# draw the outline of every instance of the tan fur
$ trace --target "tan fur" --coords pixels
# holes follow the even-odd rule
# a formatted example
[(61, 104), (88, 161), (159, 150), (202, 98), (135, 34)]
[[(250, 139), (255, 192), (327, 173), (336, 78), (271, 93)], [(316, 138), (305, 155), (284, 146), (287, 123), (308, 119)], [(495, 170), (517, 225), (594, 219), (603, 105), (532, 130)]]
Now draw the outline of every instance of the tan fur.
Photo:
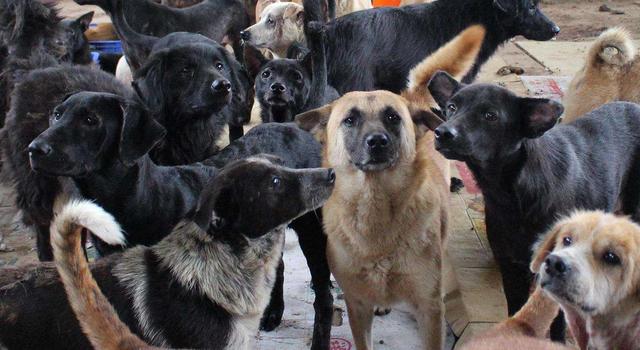
[[(578, 212), (558, 222), (547, 234), (534, 255), (531, 267), (533, 272), (539, 272), (543, 281), (546, 273), (544, 260), (551, 254), (561, 257), (571, 268), (573, 279), (567, 280), (565, 292), (570, 294), (571, 301), (549, 290), (545, 289), (561, 306), (565, 313), (572, 332), (581, 349), (634, 349), (638, 348), (637, 337), (640, 332), (640, 226), (628, 219), (596, 211), (590, 212)], [(602, 257), (606, 251), (613, 251), (622, 261), (621, 265), (613, 266), (603, 262)], [(567, 246), (562, 242), (568, 236), (573, 242)]]
[(95, 348), (105, 350), (154, 349), (131, 332), (129, 328), (121, 321), (110, 303), (102, 293), (92, 275), (81, 246), (81, 235), (84, 228), (74, 223), (56, 220), (51, 227), (51, 235), (56, 265), (68, 296), (69, 301), (84, 331), (92, 344)]
[(584, 67), (576, 73), (563, 100), (565, 108), (563, 123), (568, 123), (606, 103), (616, 101), (640, 102), (640, 61), (637, 57), (637, 53), (629, 32), (621, 28), (612, 28), (602, 33), (589, 49)]
[(372, 1), (370, 0), (336, 0), (336, 17), (340, 17), (346, 15), (350, 13), (367, 9), (373, 8)]
[(98, 23), (95, 27), (91, 27), (85, 31), (85, 35), (89, 41), (115, 40), (118, 40), (118, 37), (112, 24), (113, 23)]
[[(246, 42), (258, 48), (269, 49), (277, 58), (285, 57), (289, 47), (295, 42), (306, 44), (306, 41), (303, 29), (303, 17), (304, 11), (302, 5), (290, 2), (275, 2), (265, 7), (257, 23), (245, 29), (244, 31), (250, 33), (250, 39)], [(276, 24), (272, 26), (267, 23), (270, 18)]]

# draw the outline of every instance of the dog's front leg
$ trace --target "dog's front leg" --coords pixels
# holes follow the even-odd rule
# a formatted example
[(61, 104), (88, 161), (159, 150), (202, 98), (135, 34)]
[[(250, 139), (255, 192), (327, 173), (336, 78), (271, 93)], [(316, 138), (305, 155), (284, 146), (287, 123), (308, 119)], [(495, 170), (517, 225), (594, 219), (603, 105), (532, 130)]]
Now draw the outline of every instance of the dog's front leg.
[(360, 301), (349, 298), (345, 293), (345, 299), (347, 307), (349, 322), (355, 344), (357, 350), (369, 350), (373, 349), (372, 340), (372, 325), (374, 313), (374, 308), (372, 305), (368, 305)]
[(269, 303), (263, 314), (260, 324), (260, 329), (268, 332), (273, 330), (279, 326), (281, 322), (284, 310), (283, 284), (284, 282), (284, 262), (281, 255), (279, 264), (276, 273), (276, 279), (271, 294)]
[(414, 310), (417, 310), (417, 314), (415, 315), (422, 338), (423, 349), (428, 350), (438, 350), (443, 348), (444, 338), (445, 338), (444, 317), (444, 305), (441, 298), (436, 298), (438, 299), (424, 300), (420, 303), (422, 305), (414, 305)]

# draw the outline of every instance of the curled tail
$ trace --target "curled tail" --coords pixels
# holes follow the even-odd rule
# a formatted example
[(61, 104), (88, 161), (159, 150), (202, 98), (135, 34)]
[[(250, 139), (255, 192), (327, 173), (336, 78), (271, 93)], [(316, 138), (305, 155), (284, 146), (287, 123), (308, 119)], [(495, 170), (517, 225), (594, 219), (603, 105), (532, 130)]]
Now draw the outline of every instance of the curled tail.
[(559, 310), (559, 305), (553, 300), (538, 286), (529, 298), (526, 304), (512, 317), (496, 326), (493, 331), (501, 334), (520, 335), (538, 338), (544, 338), (552, 323), (558, 314)]
[(71, 201), (61, 210), (52, 223), (50, 231), (56, 266), (64, 285), (69, 301), (84, 332), (92, 344), (97, 349), (112, 350), (120, 350), (150, 348), (147, 344), (131, 332), (129, 328), (120, 320), (116, 312), (110, 303), (102, 293), (91, 273), (81, 245), (81, 235), (83, 230), (87, 229), (104, 241), (113, 245), (124, 244), (125, 240), (119, 225), (112, 216), (97, 205), (89, 201)]
[(618, 27), (614, 27), (603, 32), (596, 40), (590, 48), (587, 55), (587, 66), (594, 66), (603, 63), (611, 65), (620, 66), (626, 65), (635, 59), (636, 53), (636, 48), (632, 41), (630, 33), (625, 29)]
[(409, 72), (409, 81), (407, 89), (401, 94), (410, 101), (417, 102), (422, 101), (423, 103), (432, 104), (431, 96), (427, 87), (429, 81), (435, 72), (440, 70), (445, 71), (459, 80), (471, 70), (482, 45), (486, 31), (484, 27), (479, 25), (474, 25), (466, 29), (450, 41), (435, 52), (424, 59)]

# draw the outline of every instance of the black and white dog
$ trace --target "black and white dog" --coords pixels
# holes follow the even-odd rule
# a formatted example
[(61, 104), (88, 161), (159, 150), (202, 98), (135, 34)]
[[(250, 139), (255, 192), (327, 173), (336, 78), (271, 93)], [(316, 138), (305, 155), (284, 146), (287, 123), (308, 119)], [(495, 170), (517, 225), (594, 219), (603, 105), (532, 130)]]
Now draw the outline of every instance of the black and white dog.
[[(273, 160), (255, 157), (230, 163), (206, 186), (193, 217), (177, 225), (171, 234), (153, 247), (139, 246), (103, 259), (93, 265), (92, 271), (97, 283), (117, 312), (112, 318), (119, 318), (136, 334), (145, 341), (156, 346), (183, 348), (228, 349), (251, 349), (264, 310), (268, 303), (284, 242), (285, 227), (292, 220), (308, 211), (318, 208), (331, 194), (335, 178), (334, 170), (322, 168), (294, 170), (275, 164)], [(59, 279), (49, 273), (30, 281), (21, 281), (0, 290), (0, 341), (10, 349), (86, 349), (91, 347), (90, 342), (97, 348), (129, 348), (119, 339), (124, 335), (109, 333), (111, 328), (91, 328), (92, 320), (103, 316), (111, 308), (78, 313), (79, 323), (69, 303), (77, 306), (97, 296), (96, 291), (71, 289), (68, 303), (63, 286)], [(84, 223), (94, 233), (103, 232), (109, 221), (104, 219), (106, 212), (96, 212), (96, 205), (73, 203), (65, 208), (55, 222), (54, 237), (57, 247), (57, 262), (64, 278), (79, 271), (66, 268), (60, 257), (60, 249), (71, 248), (63, 244), (64, 237), (76, 232), (75, 225)], [(74, 253), (82, 259), (80, 248), (62, 254)], [(90, 299), (83, 298), (80, 293), (93, 293)], [(52, 265), (43, 265), (40, 270), (52, 270)]]
[[(640, 220), (640, 106), (629, 103), (610, 103), (571, 124), (555, 126), (563, 110), (562, 105), (551, 100), (519, 97), (501, 87), (485, 84), (463, 85), (444, 72), (439, 72), (430, 80), (429, 89), (442, 110), (446, 121), (436, 129), (436, 147), (445, 157), (466, 162), (482, 190), (485, 203), (487, 234), (494, 255), (500, 267), (510, 316), (519, 310), (527, 300), (532, 276), (528, 269), (532, 246), (540, 234), (544, 233), (560, 215), (565, 215), (577, 209), (614, 211), (619, 210), (636, 221)], [(558, 331), (551, 334), (557, 339), (562, 338)]]

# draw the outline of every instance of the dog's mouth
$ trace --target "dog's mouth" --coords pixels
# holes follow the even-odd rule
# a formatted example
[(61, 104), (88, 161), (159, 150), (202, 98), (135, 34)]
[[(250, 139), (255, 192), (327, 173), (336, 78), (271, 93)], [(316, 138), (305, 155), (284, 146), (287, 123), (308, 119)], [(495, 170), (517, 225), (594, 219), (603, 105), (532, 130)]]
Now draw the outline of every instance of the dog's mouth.
[(540, 286), (549, 293), (560, 302), (563, 302), (577, 307), (582, 311), (586, 313), (591, 313), (595, 311), (595, 308), (587, 304), (577, 301), (573, 293), (567, 290), (564, 284), (559, 284), (556, 280), (549, 278), (543, 278), (540, 283)]
[(396, 159), (382, 158), (371, 158), (364, 162), (351, 162), (355, 167), (364, 172), (376, 172), (385, 170), (390, 168), (394, 166), (396, 162)]
[(443, 145), (442, 143), (437, 140), (436, 139), (435, 145), (435, 149), (442, 154), (445, 158), (449, 159), (458, 160), (463, 160), (464, 156), (466, 155), (454, 146), (447, 145)]

